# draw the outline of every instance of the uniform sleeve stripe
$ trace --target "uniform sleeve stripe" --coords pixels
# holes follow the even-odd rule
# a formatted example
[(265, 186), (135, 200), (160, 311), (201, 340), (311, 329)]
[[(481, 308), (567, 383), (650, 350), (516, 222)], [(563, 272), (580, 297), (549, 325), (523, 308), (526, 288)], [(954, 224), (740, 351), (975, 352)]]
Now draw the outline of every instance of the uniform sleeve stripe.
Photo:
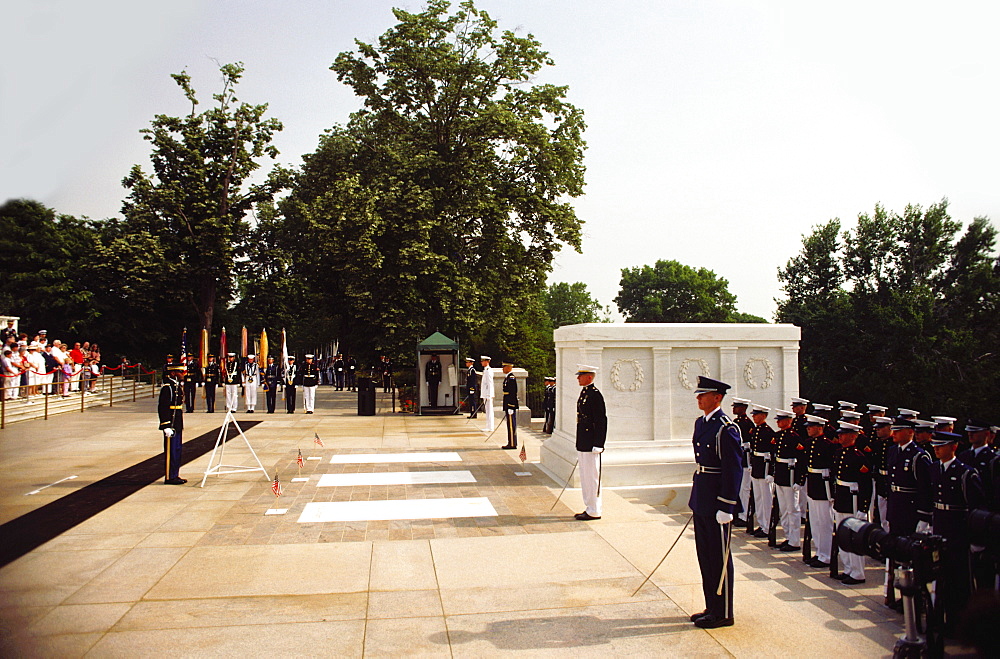
[(735, 505), (736, 501), (727, 500), (720, 496), (716, 498), (722, 502), (731, 505)]

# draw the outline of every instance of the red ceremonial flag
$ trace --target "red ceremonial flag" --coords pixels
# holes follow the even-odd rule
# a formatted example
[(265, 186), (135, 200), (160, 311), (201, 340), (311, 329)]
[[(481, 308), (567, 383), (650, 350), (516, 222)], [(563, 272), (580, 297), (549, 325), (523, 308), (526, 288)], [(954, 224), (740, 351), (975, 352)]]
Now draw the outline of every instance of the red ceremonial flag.
[(321, 447), (325, 446), (324, 445), (322, 441), (318, 435), (318, 433), (314, 433), (314, 443)]
[(277, 474), (276, 473), (271, 489), (275, 496), (281, 496), (282, 491)]
[(298, 449), (297, 464), (300, 468), (304, 465), (303, 458), (301, 451), (301, 449)]
[(241, 351), (240, 355), (242, 358), (246, 358), (248, 354), (248, 335), (247, 328), (244, 326), (241, 333)]
[(226, 331), (224, 326), (221, 331), (220, 344), (220, 351), (218, 357), (218, 364), (224, 364), (227, 356), (227, 344)]
[(524, 444), (522, 441), (522, 446), (519, 454), (519, 458), (523, 464), (526, 460), (526, 449)]

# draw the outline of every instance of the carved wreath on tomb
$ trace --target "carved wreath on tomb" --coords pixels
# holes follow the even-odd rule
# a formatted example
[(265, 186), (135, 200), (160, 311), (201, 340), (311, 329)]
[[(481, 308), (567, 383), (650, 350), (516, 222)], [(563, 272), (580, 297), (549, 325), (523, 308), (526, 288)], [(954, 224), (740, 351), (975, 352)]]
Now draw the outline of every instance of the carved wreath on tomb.
[[(637, 359), (617, 359), (611, 369), (610, 374), (612, 384), (617, 391), (627, 392), (634, 392), (639, 390), (643, 382), (644, 376), (640, 363)], [(620, 378), (621, 368), (622, 364), (627, 364), (631, 366), (633, 370), (632, 382), (627, 384), (622, 382)]]
[(699, 358), (686, 358), (681, 363), (678, 372), (678, 378), (683, 388), (687, 390), (693, 390), (694, 386), (688, 377), (688, 369), (691, 362), (700, 366), (701, 375), (710, 376), (710, 369), (706, 360)]
[[(774, 378), (774, 372), (772, 364), (770, 360), (766, 358), (751, 358), (746, 361), (744, 372), (744, 379), (749, 388), (754, 389), (760, 388), (765, 389), (769, 387)], [(763, 364), (765, 373), (763, 382), (759, 384), (754, 378), (753, 369), (755, 363)]]

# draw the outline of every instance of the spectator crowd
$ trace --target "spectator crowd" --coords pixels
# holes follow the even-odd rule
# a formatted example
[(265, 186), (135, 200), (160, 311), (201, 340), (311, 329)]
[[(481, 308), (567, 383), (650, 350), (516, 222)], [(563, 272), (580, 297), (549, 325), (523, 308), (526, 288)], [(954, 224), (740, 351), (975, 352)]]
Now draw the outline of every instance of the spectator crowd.
[(65, 397), (82, 390), (88, 393), (95, 393), (99, 376), (102, 372), (101, 353), (98, 345), (89, 341), (75, 342), (72, 346), (59, 340), (48, 340), (46, 329), (42, 329), (32, 336), (14, 329), (14, 320), (8, 320), (6, 328), (0, 329), (0, 372), (3, 380), (3, 395), (6, 400), (21, 399), (30, 404), (37, 395), (61, 395)]

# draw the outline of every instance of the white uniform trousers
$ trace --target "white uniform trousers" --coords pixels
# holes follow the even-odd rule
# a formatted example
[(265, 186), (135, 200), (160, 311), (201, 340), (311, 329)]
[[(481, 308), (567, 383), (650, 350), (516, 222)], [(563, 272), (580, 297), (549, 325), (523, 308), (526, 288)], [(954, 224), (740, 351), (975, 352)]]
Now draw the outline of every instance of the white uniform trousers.
[[(879, 517), (882, 528), (887, 532), (889, 531), (889, 524), (887, 518), (887, 497), (877, 496), (874, 499), (873, 507), (877, 506), (879, 513)], [(869, 519), (873, 519), (873, 514), (869, 512)]]
[(495, 428), (495, 415), (492, 403), (492, 399), (481, 399), (484, 406), (484, 414), (486, 422), (485, 429), (488, 432), (492, 432)]
[(801, 537), (801, 517), (796, 504), (796, 487), (775, 485), (776, 493), (778, 500), (781, 525), (788, 544), (795, 547), (800, 547)]
[(771, 484), (764, 479), (757, 479), (752, 479), (752, 485), (755, 507), (755, 513), (758, 525), (763, 531), (768, 532), (770, 529), (770, 522), (773, 494)]
[[(865, 580), (864, 567), (864, 556), (863, 556), (840, 550), (838, 554), (839, 555), (840, 563), (844, 566), (842, 571), (853, 578), (861, 580)], [(834, 511), (834, 526), (839, 525), (842, 521), (853, 517), (853, 514)]]
[(240, 385), (232, 384), (225, 384), (226, 398), (226, 410), (237, 411), (239, 406), (239, 391)]
[(302, 386), (303, 398), (303, 407), (306, 412), (310, 412), (314, 410), (315, 402), (315, 395), (317, 386)]
[(824, 563), (829, 563), (832, 549), (833, 517), (832, 503), (828, 500), (817, 500), (808, 498), (809, 519), (817, 558)]
[(750, 475), (751, 471), (749, 467), (743, 468), (743, 476), (741, 482), (739, 494), (739, 499), (741, 503), (744, 518), (748, 515), (749, 507), (749, 500), (751, 493), (751, 479)]
[(586, 512), (593, 517), (601, 517), (602, 503), (600, 495), (600, 488), (601, 454), (592, 452), (578, 452), (578, 466), (581, 488), (581, 492)]
[(255, 382), (250, 384), (246, 384), (244, 388), (244, 396), (247, 410), (254, 410), (257, 403), (258, 390)]

